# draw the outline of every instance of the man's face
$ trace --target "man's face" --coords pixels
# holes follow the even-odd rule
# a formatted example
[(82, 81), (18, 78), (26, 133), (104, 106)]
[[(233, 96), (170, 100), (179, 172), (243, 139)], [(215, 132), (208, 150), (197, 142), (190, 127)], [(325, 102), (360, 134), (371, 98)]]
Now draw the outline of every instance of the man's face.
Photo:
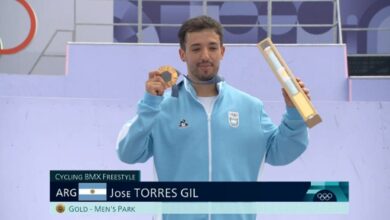
[(193, 79), (201, 81), (206, 81), (211, 79), (218, 73), (220, 60), (222, 59), (224, 54), (225, 48), (221, 45), (219, 36), (214, 30), (210, 29), (206, 29), (198, 32), (190, 32), (186, 34), (185, 50), (181, 49), (179, 51), (181, 59), (186, 62), (190, 77)]

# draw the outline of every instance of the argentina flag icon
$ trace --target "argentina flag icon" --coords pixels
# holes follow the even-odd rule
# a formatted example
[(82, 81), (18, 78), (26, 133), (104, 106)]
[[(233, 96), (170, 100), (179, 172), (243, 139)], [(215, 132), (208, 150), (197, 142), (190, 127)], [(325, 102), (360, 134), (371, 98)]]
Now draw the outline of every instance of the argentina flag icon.
[(79, 201), (106, 201), (107, 199), (107, 184), (105, 183), (79, 183), (79, 187), (78, 194)]

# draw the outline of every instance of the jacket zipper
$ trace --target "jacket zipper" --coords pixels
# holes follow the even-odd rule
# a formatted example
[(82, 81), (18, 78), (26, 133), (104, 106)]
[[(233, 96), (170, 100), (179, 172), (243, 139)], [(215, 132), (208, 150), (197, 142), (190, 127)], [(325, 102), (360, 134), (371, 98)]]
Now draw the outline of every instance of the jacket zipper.
[[(205, 108), (195, 96), (190, 92), (191, 96), (202, 106), (207, 117), (208, 129), (208, 152), (209, 158), (208, 156), (209, 166), (209, 174), (208, 178), (210, 183), (212, 180), (212, 151), (211, 130), (211, 116), (214, 109), (214, 107), (217, 101), (218, 101), (219, 96), (218, 94), (212, 106), (210, 114), (208, 114)], [(211, 220), (211, 215), (212, 214), (208, 213), (208, 220)]]
[(208, 136), (208, 154), (209, 170), (208, 181), (211, 182), (212, 180), (212, 148), (211, 131), (211, 117), (216, 101), (217, 103), (218, 97), (218, 95), (216, 98), (213, 104), (212, 105), (210, 114), (208, 114), (205, 108), (201, 102), (195, 97), (193, 95), (193, 97), (202, 107), (207, 117)]
[[(213, 181), (212, 180), (212, 158), (211, 141), (211, 114), (209, 114), (205, 113), (207, 114), (208, 128), (208, 142), (209, 162), (209, 182)], [(211, 215), (209, 212), (208, 216), (208, 220), (211, 220)], [(211, 113), (214, 107), (215, 101), (211, 109)]]
[[(212, 154), (211, 145), (212, 147), (211, 138), (211, 114), (207, 114), (208, 128), (208, 151), (209, 159), (208, 157), (209, 161), (209, 181), (212, 181)], [(212, 106), (212, 110), (213, 108), (215, 106)]]
[[(217, 100), (217, 98), (212, 105), (211, 112), (210, 114), (208, 114), (205, 108), (200, 102), (200, 101), (196, 99), (196, 100), (202, 107), (207, 117), (208, 137), (208, 152), (209, 172), (208, 179), (210, 183), (212, 180), (212, 150), (211, 133), (211, 117), (212, 111), (213, 113), (214, 106)], [(211, 220), (211, 215), (212, 214), (208, 213), (208, 220)], [(211, 204), (209, 203), (208, 203), (209, 205)], [(210, 206), (209, 207), (210, 209)]]

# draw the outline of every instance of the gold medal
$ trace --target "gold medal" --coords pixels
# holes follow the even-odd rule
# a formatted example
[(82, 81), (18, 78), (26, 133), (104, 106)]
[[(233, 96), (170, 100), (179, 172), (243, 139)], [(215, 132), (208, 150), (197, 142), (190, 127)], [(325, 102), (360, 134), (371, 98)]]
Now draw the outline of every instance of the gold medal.
[(161, 66), (158, 70), (158, 71), (165, 82), (167, 84), (168, 88), (171, 87), (176, 84), (176, 82), (178, 78), (178, 73), (176, 69), (171, 66), (167, 65), (163, 66)]

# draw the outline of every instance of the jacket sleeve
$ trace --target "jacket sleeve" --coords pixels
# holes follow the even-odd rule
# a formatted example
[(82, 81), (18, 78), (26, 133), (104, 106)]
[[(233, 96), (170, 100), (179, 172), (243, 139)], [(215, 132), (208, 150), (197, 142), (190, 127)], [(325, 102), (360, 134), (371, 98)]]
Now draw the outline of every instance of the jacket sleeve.
[(153, 140), (151, 135), (152, 131), (153, 125), (157, 116), (160, 111), (160, 104), (164, 98), (161, 96), (154, 96), (146, 92), (144, 98), (139, 102), (138, 106), (137, 115), (131, 120), (123, 126), (118, 136), (117, 143), (117, 153), (120, 160), (126, 163), (130, 163), (130, 164), (147, 161), (151, 157), (153, 153)]
[(281, 123), (278, 127), (273, 124), (269, 116), (265, 112), (262, 107), (261, 120), (262, 128), (263, 128), (265, 136), (267, 139), (267, 151), (265, 161), (272, 165), (284, 165), (290, 163), (300, 156), (305, 150), (308, 144), (308, 134), (307, 127), (304, 121), (298, 112), (296, 108), (288, 107), (284, 115)]

